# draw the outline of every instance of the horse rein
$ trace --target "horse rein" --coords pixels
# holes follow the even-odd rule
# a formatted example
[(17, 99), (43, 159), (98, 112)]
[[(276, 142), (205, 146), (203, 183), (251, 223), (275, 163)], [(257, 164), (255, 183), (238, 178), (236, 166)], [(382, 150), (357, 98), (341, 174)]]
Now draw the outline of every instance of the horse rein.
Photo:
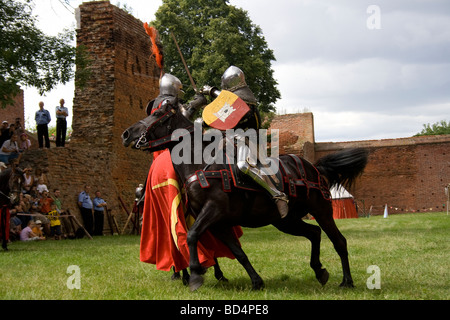
[[(167, 100), (166, 100), (161, 103), (161, 106), (157, 109), (160, 109), (164, 104), (168, 104), (170, 109), (166, 112), (149, 126), (146, 129), (141, 135), (141, 136), (135, 145), (135, 149), (149, 149), (157, 147), (167, 143), (173, 141), (173, 135), (171, 134), (166, 136), (162, 138), (157, 139), (148, 141), (147, 134), (151, 134), (149, 131), (162, 125), (177, 113), (177, 111), (174, 107), (169, 104)], [(194, 130), (194, 125), (189, 127), (185, 128), (191, 134)], [(172, 129), (170, 125), (166, 127), (168, 130)], [(143, 123), (143, 121), (140, 122)]]

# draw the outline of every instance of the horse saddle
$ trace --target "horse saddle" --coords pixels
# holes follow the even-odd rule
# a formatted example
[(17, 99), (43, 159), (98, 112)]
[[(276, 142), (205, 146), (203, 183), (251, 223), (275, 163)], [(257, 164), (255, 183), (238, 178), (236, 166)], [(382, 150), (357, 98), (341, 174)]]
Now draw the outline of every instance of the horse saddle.
[[(263, 189), (259, 186), (248, 176), (241, 172), (236, 164), (229, 164), (229, 167), (233, 181), (234, 187), (244, 189), (255, 191), (262, 191)], [(278, 190), (283, 192), (284, 186), (283, 181), (283, 177), (278, 165), (276, 165), (277, 170), (274, 172), (270, 170), (270, 166), (265, 165), (258, 161), (256, 165), (256, 169), (260, 172), (260, 175), (264, 177), (265, 180), (269, 180), (272, 185)], [(273, 158), (267, 158), (267, 160), (274, 164), (275, 164), (280, 160)]]
[[(225, 164), (223, 169), (219, 170), (208, 170), (209, 165), (202, 170), (197, 171), (187, 179), (185, 184), (186, 186), (196, 181), (198, 181), (202, 188), (209, 188), (210, 186), (209, 179), (220, 179), (222, 182), (222, 189), (226, 192), (231, 192), (232, 186), (236, 188), (253, 191), (264, 191), (259, 185), (254, 182), (251, 178), (240, 171), (237, 165), (234, 162), (229, 164)], [(271, 182), (278, 190), (283, 191), (284, 187), (283, 176), (281, 170), (277, 170), (276, 172), (271, 172), (269, 167), (263, 164), (258, 161), (257, 168), (263, 176)], [(277, 161), (273, 158), (267, 158), (271, 161)]]
[[(316, 189), (320, 191), (324, 199), (331, 200), (331, 194), (324, 178), (317, 172), (317, 181), (313, 181), (306, 177), (303, 161), (303, 159), (295, 155), (291, 154), (287, 156), (295, 162), (296, 166), (295, 172), (291, 172), (281, 158), (277, 160), (279, 164), (279, 169), (275, 172), (267, 172), (267, 166), (263, 165), (258, 161), (257, 167), (272, 183), (278, 190), (287, 194), (292, 197), (298, 197), (297, 188), (306, 188), (308, 196), (310, 189)], [(232, 186), (239, 189), (263, 192), (264, 190), (249, 177), (240, 171), (235, 163), (224, 165), (224, 168), (219, 170), (208, 170), (208, 165), (204, 169), (197, 171), (186, 180), (185, 187), (192, 183), (198, 181), (202, 188), (210, 188), (209, 179), (220, 179), (222, 182), (222, 189), (226, 192), (231, 192)], [(269, 157), (270, 161), (276, 160)], [(287, 185), (287, 191), (283, 190)]]

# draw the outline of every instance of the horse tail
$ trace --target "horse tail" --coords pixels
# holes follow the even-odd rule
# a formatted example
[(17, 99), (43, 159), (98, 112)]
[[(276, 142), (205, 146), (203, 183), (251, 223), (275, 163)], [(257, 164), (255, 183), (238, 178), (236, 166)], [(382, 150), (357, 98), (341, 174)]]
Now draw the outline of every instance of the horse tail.
[(325, 176), (328, 180), (330, 188), (341, 183), (347, 189), (351, 188), (355, 181), (363, 172), (367, 164), (368, 158), (368, 150), (361, 148), (355, 148), (353, 149), (347, 149), (331, 154), (325, 156), (319, 159), (315, 164), (320, 173)]

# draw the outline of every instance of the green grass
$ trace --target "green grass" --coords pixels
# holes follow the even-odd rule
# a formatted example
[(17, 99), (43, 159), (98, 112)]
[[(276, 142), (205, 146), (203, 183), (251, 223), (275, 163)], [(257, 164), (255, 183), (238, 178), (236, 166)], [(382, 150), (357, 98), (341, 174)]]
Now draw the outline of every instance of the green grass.
[[(316, 280), (309, 266), (310, 244), (308, 240), (282, 234), (271, 226), (257, 229), (244, 229), (244, 236), (240, 239), (244, 249), (253, 265), (265, 282), (265, 290), (252, 292), (249, 276), (236, 260), (219, 259), (223, 271), (229, 283), (217, 283), (211, 270), (205, 276), (205, 283), (197, 292), (191, 292), (178, 281), (170, 281), (170, 273), (156, 270), (155, 266), (139, 262), (139, 236), (108, 236), (89, 239), (57, 241), (52, 240), (28, 243), (16, 242), (10, 244), (8, 252), (0, 252), (0, 299), (74, 299), (79, 300), (94, 299), (207, 300), (211, 299), (226, 300), (264, 300), (268, 299), (291, 300), (313, 299), (320, 300), (359, 299), (394, 300), (401, 299), (448, 300), (450, 296), (450, 217), (443, 213), (392, 215), (385, 219), (380, 216), (368, 218), (337, 220), (338, 226), (347, 239), (352, 273), (356, 288), (348, 289), (338, 287), (342, 279), (340, 260), (331, 243), (323, 232), (322, 238), (321, 261), (330, 273), (329, 283), (323, 288)], [(81, 289), (69, 290), (66, 284), (69, 276), (66, 269), (72, 265), (79, 265), (81, 273)], [(369, 265), (377, 265), (381, 271), (381, 289), (368, 290), (366, 280), (372, 275), (366, 271)]]

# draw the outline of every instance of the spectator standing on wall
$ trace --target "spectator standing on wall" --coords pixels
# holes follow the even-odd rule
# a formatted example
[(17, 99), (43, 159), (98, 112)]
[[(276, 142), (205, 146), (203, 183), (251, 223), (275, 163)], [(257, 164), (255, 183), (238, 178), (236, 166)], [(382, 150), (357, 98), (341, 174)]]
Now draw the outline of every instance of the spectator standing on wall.
[(91, 199), (89, 194), (90, 190), (91, 187), (89, 185), (85, 185), (84, 190), (79, 194), (78, 199), (78, 205), (80, 209), (80, 212), (84, 222), (84, 226), (88, 233), (91, 235), (93, 234), (94, 220), (93, 222), (93, 203)]
[(56, 117), (57, 121), (56, 130), (56, 147), (64, 147), (65, 145), (66, 136), (67, 128), (67, 121), (66, 119), (68, 115), (68, 108), (64, 106), (66, 100), (62, 99), (60, 101), (60, 106), (56, 106)]
[(42, 101), (38, 104), (40, 109), (36, 112), (35, 116), (35, 120), (37, 125), (37, 132), (38, 138), (39, 148), (43, 148), (44, 146), (44, 139), (45, 141), (45, 146), (46, 148), (50, 148), (50, 144), (48, 128), (48, 124), (50, 123), (51, 119), (50, 112), (49, 114), (48, 110), (44, 109), (44, 104)]
[(107, 205), (106, 201), (101, 197), (101, 193), (100, 191), (96, 191), (95, 193), (95, 197), (93, 201), (94, 207), (94, 219), (95, 223), (94, 234), (99, 236), (103, 235), (104, 217), (104, 212)]

